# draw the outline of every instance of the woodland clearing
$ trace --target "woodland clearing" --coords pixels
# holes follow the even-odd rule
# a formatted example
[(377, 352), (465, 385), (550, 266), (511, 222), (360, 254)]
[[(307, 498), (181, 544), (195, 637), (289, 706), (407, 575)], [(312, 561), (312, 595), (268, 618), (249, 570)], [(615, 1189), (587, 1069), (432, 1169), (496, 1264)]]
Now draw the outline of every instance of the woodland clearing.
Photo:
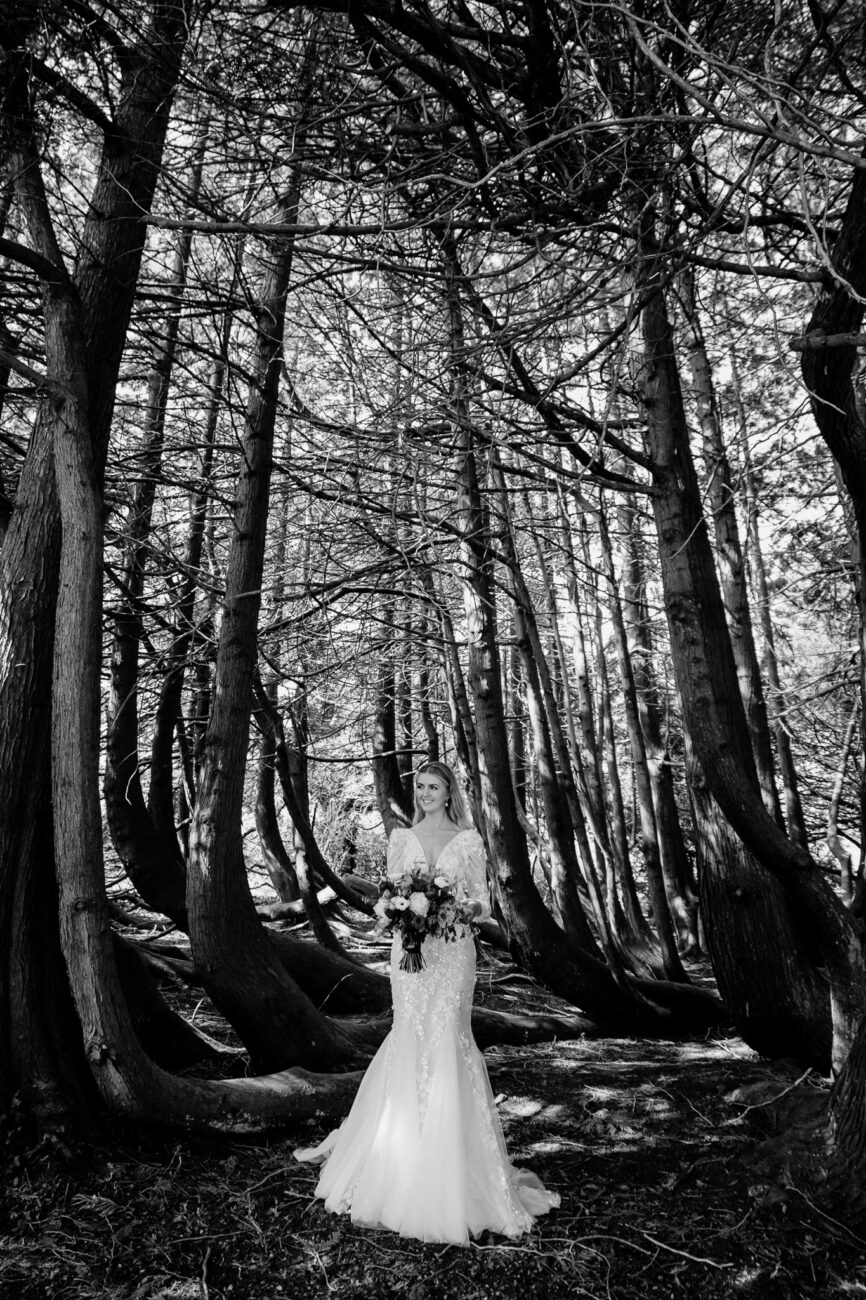
[[(305, 1125), (264, 1140), (180, 1139), (111, 1122), (68, 1145), (60, 1137), (30, 1149), (25, 1128), (6, 1127), (5, 1143), (13, 1168), (1, 1191), (6, 1226), (0, 1239), (0, 1298), (9, 1300), (221, 1300), (221, 1296), (257, 1300), (360, 1300), (378, 1296), (419, 1300), (532, 1300), (665, 1298), (782, 1300), (866, 1294), (865, 1242), (824, 1216), (799, 1188), (790, 1157), (808, 1161), (812, 1121), (824, 1112), (828, 1082), (789, 1063), (764, 1061), (734, 1036), (718, 1035), (703, 1041), (604, 1039), (490, 1048), (485, 1054), (512, 1158), (535, 1169), (564, 1202), (525, 1242), (483, 1239), (464, 1249), (403, 1240), (391, 1233), (367, 1231), (331, 1215), (312, 1200), (316, 1171), (292, 1162), (292, 1147), (326, 1131), (327, 1125)], [(477, 1002), (505, 1010), (562, 1011), (562, 1005), (497, 956), (480, 971)], [(195, 1021), (215, 1037), (232, 1040), (227, 1026), (203, 1002)]]

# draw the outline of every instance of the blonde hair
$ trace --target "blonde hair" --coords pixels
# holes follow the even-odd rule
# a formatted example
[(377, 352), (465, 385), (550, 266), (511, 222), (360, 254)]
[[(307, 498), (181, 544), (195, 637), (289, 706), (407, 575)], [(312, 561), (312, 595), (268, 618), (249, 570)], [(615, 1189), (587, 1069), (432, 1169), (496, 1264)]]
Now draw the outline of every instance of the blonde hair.
[[(415, 777), (428, 773), (442, 780), (447, 785), (448, 795), (445, 807), (447, 815), (452, 822), (461, 829), (471, 829), (473, 825), (457, 775), (448, 765), (437, 760), (430, 760), (421, 764), (415, 773)], [(417, 802), (417, 789), (413, 788), (415, 814), (414, 824), (420, 823), (424, 815)]]

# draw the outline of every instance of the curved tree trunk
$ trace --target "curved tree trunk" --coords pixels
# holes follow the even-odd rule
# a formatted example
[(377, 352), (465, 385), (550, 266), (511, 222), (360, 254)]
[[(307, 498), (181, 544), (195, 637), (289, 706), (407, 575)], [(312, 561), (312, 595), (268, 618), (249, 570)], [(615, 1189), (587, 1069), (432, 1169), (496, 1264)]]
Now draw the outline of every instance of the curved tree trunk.
[(686, 342), (691, 368), (693, 389), (698, 405), (706, 473), (708, 502), (711, 509), (716, 541), (716, 559), (734, 659), (761, 792), (767, 812), (782, 824), (764, 692), (755, 644), (731, 469), (723, 439), (715, 387), (695, 297), (694, 274), (688, 269), (680, 277), (680, 299), (688, 326)]
[[(525, 491), (522, 496), (527, 517), (531, 524), (535, 554), (547, 598), (548, 613), (555, 652), (554, 659), (559, 688), (555, 699), (549, 690), (544, 696), (553, 731), (559, 733), (560, 762), (570, 760), (574, 770), (570, 772), (567, 787), (569, 797), (578, 812), (575, 822), (582, 857), (587, 865), (585, 875), (599, 928), (604, 931), (606, 944), (620, 949), (619, 937), (624, 930), (625, 923), (616, 885), (616, 864), (599, 776), (599, 758), (595, 740), (586, 755), (578, 735), (569, 670), (557, 598), (557, 589), (561, 590), (568, 606), (567, 589), (559, 576), (554, 576), (540, 536), (534, 524), (531, 495)], [(561, 539), (561, 546), (571, 554), (571, 536)], [(594, 844), (590, 841), (587, 823), (592, 832)], [(560, 713), (565, 718), (564, 726), (559, 719)]]
[[(81, 1031), (69, 1009), (68, 985), (59, 968), (57, 932), (44, 935), (45, 918), (55, 915), (54, 857), (50, 801), (51, 683), (61, 530), (53, 460), (55, 429), (67, 391), (63, 333), (80, 333), (76, 364), (83, 364), (88, 403), (87, 423), (98, 479), (104, 466), (118, 370), (134, 296), (145, 233), (144, 219), (150, 208), (187, 24), (182, 6), (155, 1), (144, 17), (140, 44), (127, 47), (119, 73), (115, 129), (104, 144), (85, 220), (77, 240), (79, 251), (72, 289), (54, 238), (41, 181), (39, 157), (32, 140), (32, 113), (25, 41), (21, 64), (10, 54), (5, 61), (7, 122), (19, 205), (30, 232), (34, 263), (44, 283), (48, 382), (28, 450), (0, 560), (0, 603), (5, 615), (0, 631), (0, 660), (7, 668), (0, 678), (0, 939), (0, 1087), (21, 1090), (38, 1110), (51, 1110), (89, 1087), (80, 1048)], [(60, 320), (73, 297), (79, 302), (77, 322)]]
[[(221, 382), (224, 368), (220, 365), (216, 370), (205, 433), (200, 486), (193, 499), (184, 565), (185, 574), (175, 616), (176, 631), (167, 657), (167, 666), (158, 696), (151, 747), (150, 768), (147, 809), (157, 833), (167, 842), (174, 840), (176, 820), (174, 809), (175, 796), (172, 761), (174, 737), (182, 729), (181, 708), (187, 657), (197, 635), (194, 618), (198, 581), (208, 509), (208, 486), (211, 475)], [(196, 786), (194, 767), (187, 740), (187, 751), (183, 764), (185, 781), (190, 801), (194, 800)]]
[(157, 983), (138, 945), (114, 933), (114, 952), (120, 987), (135, 1033), (145, 1052), (160, 1066), (167, 1069), (184, 1069), (203, 1062), (218, 1062), (243, 1054), (242, 1048), (228, 1048), (200, 1031), (189, 1021), (170, 1008), (161, 995)]
[[(268, 875), (281, 902), (291, 902), (300, 898), (301, 892), (295, 865), (290, 857), (280, 832), (276, 811), (275, 790), (277, 747), (276, 739), (272, 728), (266, 725), (262, 731), (259, 749), (255, 803), (254, 812), (257, 832)], [(269, 682), (265, 688), (273, 707), (276, 711), (276, 685)]]
[[(843, 342), (861, 331), (866, 293), (866, 173), (858, 169), (854, 174), (840, 233), (832, 252), (833, 276), (821, 293), (802, 341), (802, 373), (810, 392), (816, 424), (839, 465), (851, 499), (858, 533), (859, 569), (861, 740), (866, 730), (866, 433), (854, 383), (859, 354), (853, 342)], [(860, 1024), (849, 1055), (837, 1079), (831, 1099), (831, 1162), (828, 1174), (829, 1191), (839, 1211), (860, 1228), (866, 1205), (866, 1018)], [(836, 346), (827, 338), (836, 335)]]
[[(479, 746), (483, 825), (494, 886), (514, 957), (552, 990), (604, 1022), (660, 1027), (668, 1012), (647, 999), (651, 996), (666, 999), (673, 984), (650, 990), (650, 981), (630, 981), (626, 991), (618, 987), (606, 966), (569, 945), (544, 906), (532, 878), (525, 837), (519, 822), (510, 773), (496, 628), (495, 603), (489, 535), (480, 501), (475, 445), (463, 385), (462, 361), (464, 350), (458, 286), (452, 260), (446, 259), (446, 279), (455, 358), (452, 397), (459, 454), (457, 470), (458, 502), (469, 649), (469, 682), (475, 705), (475, 723)], [(693, 1009), (696, 1019), (716, 1020), (721, 1007), (700, 990), (684, 989), (678, 1005)]]
[(335, 873), (321, 853), (310, 821), (305, 798), (295, 789), (280, 711), (273, 707), (261, 683), (260, 679), (256, 673), (254, 688), (262, 725), (270, 730), (275, 744), (275, 760), (285, 804), (294, 825), (296, 832), (313, 872), (347, 904), (367, 914), (372, 915), (372, 907), (367, 899)]
[(243, 462), (226, 577), (226, 591), (218, 644), (214, 695), (204, 742), (198, 796), (190, 834), (187, 898), (192, 953), (211, 999), (237, 1030), (259, 1070), (294, 1064), (331, 1065), (352, 1054), (347, 1039), (321, 1016), (284, 972), (257, 917), (247, 881), (241, 833), (241, 819), (257, 646), (256, 639), (266, 536), (273, 440), (281, 365), (285, 306), (292, 260), (292, 243), (286, 242), (274, 249), (263, 282), (258, 317), (258, 338), (250, 369), (253, 376), (242, 443)]
[(826, 1074), (831, 1066), (832, 1028), (825, 978), (816, 968), (820, 954), (808, 949), (794, 928), (782, 886), (759, 865), (730, 828), (710, 792), (689, 746), (688, 769), (699, 870), (700, 897), (708, 948), (717, 985), (737, 1031), (749, 1045), (766, 1057), (794, 1056)]
[(670, 325), (661, 288), (648, 299), (642, 313), (644, 364), (642, 394), (647, 417), (648, 442), (653, 458), (654, 510), (674, 671), (685, 723), (710, 790), (736, 833), (763, 868), (775, 876), (783, 886), (799, 932), (814, 934), (831, 979), (834, 1032), (834, 1063), (840, 1066), (850, 1047), (866, 1005), (866, 968), (850, 918), (805, 851), (791, 842), (763, 805), (742, 706), (734, 662), (692, 459)]
[(299, 849), (296, 860), (297, 875), (306, 914), (317, 942), (324, 947), (339, 954), (352, 964), (356, 964), (354, 958), (348, 953), (332, 930), (311, 880), (306, 861), (306, 856), (303, 849)]
[(495, 452), (490, 463), (500, 517), (498, 532), (503, 554), (507, 563), (506, 584), (514, 602), (515, 635), (526, 688), (527, 710), (535, 743), (536, 771), (540, 788), (550, 848), (552, 888), (567, 936), (586, 952), (601, 958), (601, 953), (590, 928), (578, 894), (582, 879), (575, 839), (579, 847), (588, 888), (593, 896), (596, 918), (605, 940), (609, 939), (606, 914), (603, 907), (586, 826), (576, 790), (572, 765), (554, 694), (547, 656), (540, 636), (535, 609), (522, 572), (511, 523), (506, 484)]
[[(281, 902), (290, 902), (300, 899), (301, 889), (293, 859), (284, 843), (277, 817), (275, 794), (277, 754), (277, 737), (270, 718), (278, 715), (278, 697), (282, 652), (282, 635), (278, 632), (267, 648), (269, 669), (266, 681), (257, 680), (256, 687), (267, 699), (270, 708), (261, 728), (254, 809), (256, 828), (267, 872)], [(286, 498), (287, 484), (277, 493), (277, 516), (273, 590), (268, 612), (269, 621), (275, 625), (282, 623), (284, 608), (288, 502)], [(306, 781), (304, 782), (302, 804), (308, 805)], [(290, 433), (286, 438), (285, 455), (290, 455)]]
[(851, 500), (858, 535), (860, 632), (861, 729), (866, 729), (866, 542), (866, 430), (854, 383), (859, 354), (854, 339), (862, 329), (866, 299), (866, 172), (857, 169), (854, 174), (839, 236), (831, 254), (834, 274), (827, 287), (822, 290), (800, 344), (802, 349), (801, 372), (811, 396), (814, 416), (820, 432), (839, 465)]
[(109, 715), (106, 733), (106, 759), (103, 784), (107, 823), (114, 847), (132, 883), (150, 906), (166, 915), (183, 929), (187, 927), (185, 866), (174, 833), (170, 840), (160, 835), (153, 823), (146, 805), (139, 775), (138, 676), (140, 638), (137, 616), (128, 617), (116, 616), (112, 652)]
[(46, 1114), (61, 1114), (87, 1095), (90, 1080), (81, 1056), (81, 1033), (70, 997), (56, 926), (49, 924), (57, 909), (50, 782), (50, 684), (53, 649), (59, 539), (52, 451), (53, 431), (47, 411), (38, 416), (19, 483), (18, 500), (0, 556), (0, 658), (11, 667), (0, 682), (0, 1096), (6, 1100), (19, 1091), (25, 1103)]

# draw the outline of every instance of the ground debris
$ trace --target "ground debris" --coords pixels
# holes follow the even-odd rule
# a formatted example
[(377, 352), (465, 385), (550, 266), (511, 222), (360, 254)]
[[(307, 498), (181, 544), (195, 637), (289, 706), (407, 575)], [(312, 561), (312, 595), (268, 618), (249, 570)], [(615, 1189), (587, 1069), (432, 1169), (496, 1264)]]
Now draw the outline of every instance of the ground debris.
[[(671, 1043), (613, 1039), (492, 1048), (486, 1057), (513, 1161), (531, 1167), (564, 1198), (561, 1210), (542, 1220), (531, 1237), (516, 1243), (488, 1237), (465, 1248), (427, 1245), (361, 1229), (332, 1216), (310, 1198), (317, 1172), (290, 1159), (293, 1146), (319, 1136), (309, 1125), (269, 1141), (189, 1140), (115, 1127), (50, 1159), (19, 1159), (0, 1189), (0, 1300), (372, 1300), (679, 1300), (794, 1300), (866, 1293), (862, 1247), (811, 1214), (806, 1190), (794, 1188), (776, 1161), (768, 1175), (761, 1144), (782, 1141), (774, 1107), (784, 1107), (786, 1119), (818, 1116), (826, 1086), (791, 1064), (762, 1062), (736, 1038)], [(481, 1001), (497, 1005), (495, 989), (481, 981)], [(538, 991), (526, 990), (547, 1011), (557, 1008)]]

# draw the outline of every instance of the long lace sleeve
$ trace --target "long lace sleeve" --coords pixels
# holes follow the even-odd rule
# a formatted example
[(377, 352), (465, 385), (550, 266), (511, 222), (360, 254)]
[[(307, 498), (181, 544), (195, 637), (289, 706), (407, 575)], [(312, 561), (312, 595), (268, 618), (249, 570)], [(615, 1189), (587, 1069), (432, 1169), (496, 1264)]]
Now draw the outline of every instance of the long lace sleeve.
[(464, 882), (467, 894), (471, 898), (477, 900), (481, 905), (482, 910), (477, 920), (487, 920), (491, 915), (491, 908), (487, 877), (486, 859), (483, 841), (478, 831), (466, 837), (468, 842), (465, 858), (464, 875)]
[(398, 827), (392, 831), (387, 844), (386, 869), (386, 875), (391, 879), (397, 879), (406, 871), (407, 843), (407, 833), (404, 828)]

